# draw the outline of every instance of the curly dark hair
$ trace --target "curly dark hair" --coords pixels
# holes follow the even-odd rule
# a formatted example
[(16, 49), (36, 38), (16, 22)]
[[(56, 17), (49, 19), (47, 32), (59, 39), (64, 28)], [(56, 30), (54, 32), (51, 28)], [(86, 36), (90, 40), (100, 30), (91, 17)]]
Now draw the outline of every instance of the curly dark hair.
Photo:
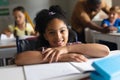
[(92, 5), (96, 5), (101, 3), (101, 0), (87, 0), (88, 3)]
[(44, 35), (46, 29), (48, 24), (49, 24), (50, 21), (56, 18), (62, 20), (67, 26), (66, 16), (65, 18), (65, 13), (61, 8), (61, 7), (57, 5), (54, 5), (52, 6), (48, 9), (44, 9), (37, 13), (37, 14), (34, 20), (35, 22), (35, 31), (39, 32), (40, 35), (39, 38), (41, 45), (41, 46), (45, 46), (48, 47), (49, 45), (48, 41), (45, 40)]

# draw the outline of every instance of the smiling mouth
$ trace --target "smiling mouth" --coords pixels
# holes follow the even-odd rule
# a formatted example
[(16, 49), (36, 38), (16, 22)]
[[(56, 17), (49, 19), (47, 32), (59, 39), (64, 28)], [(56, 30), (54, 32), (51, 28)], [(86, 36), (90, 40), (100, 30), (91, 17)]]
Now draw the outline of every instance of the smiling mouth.
[(64, 40), (60, 41), (56, 42), (56, 43), (58, 46), (62, 46), (64, 42)]

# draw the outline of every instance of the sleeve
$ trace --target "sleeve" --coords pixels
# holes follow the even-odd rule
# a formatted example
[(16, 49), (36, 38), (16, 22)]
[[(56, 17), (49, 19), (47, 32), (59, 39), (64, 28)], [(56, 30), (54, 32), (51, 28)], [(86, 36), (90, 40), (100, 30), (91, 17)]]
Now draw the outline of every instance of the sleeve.
[(120, 19), (118, 19), (120, 18), (116, 19), (115, 23), (114, 23), (117, 28), (119, 26), (120, 28)]
[(14, 32), (14, 26), (12, 25), (8, 25), (8, 29), (12, 32)]
[(101, 22), (101, 26), (104, 27), (110, 26), (108, 21), (109, 20), (105, 19)]
[(31, 24), (29, 23), (27, 23), (27, 31), (30, 33), (34, 33), (34, 30)]
[(81, 42), (77, 41), (79, 42), (67, 43), (67, 46), (72, 45), (81, 44), (83, 42)]
[(120, 32), (120, 19), (117, 19), (117, 27), (119, 34)]

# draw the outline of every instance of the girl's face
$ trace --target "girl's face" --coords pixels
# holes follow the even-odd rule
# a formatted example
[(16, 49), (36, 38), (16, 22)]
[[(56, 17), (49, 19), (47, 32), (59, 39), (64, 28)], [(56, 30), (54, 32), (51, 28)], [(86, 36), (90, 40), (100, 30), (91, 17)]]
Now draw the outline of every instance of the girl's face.
[(24, 23), (25, 21), (25, 16), (23, 12), (19, 11), (14, 11), (16, 12), (13, 12), (14, 17), (17, 24), (19, 25)]
[(66, 46), (68, 39), (68, 30), (66, 25), (62, 20), (55, 18), (57, 19), (53, 19), (52, 22), (51, 20), (47, 27), (45, 31), (45, 32), (44, 36), (47, 41), (49, 42), (51, 48), (52, 47), (57, 47), (62, 46)]
[(113, 21), (119, 17), (118, 15), (119, 14), (113, 11), (112, 10), (109, 14), (109, 20), (112, 21)]

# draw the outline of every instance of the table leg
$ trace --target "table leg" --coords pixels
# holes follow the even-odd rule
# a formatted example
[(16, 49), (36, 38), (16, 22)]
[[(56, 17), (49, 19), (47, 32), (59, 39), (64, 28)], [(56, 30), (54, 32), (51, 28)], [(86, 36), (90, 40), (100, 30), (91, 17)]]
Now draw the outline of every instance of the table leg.
[(6, 58), (3, 58), (3, 66), (6, 66)]

